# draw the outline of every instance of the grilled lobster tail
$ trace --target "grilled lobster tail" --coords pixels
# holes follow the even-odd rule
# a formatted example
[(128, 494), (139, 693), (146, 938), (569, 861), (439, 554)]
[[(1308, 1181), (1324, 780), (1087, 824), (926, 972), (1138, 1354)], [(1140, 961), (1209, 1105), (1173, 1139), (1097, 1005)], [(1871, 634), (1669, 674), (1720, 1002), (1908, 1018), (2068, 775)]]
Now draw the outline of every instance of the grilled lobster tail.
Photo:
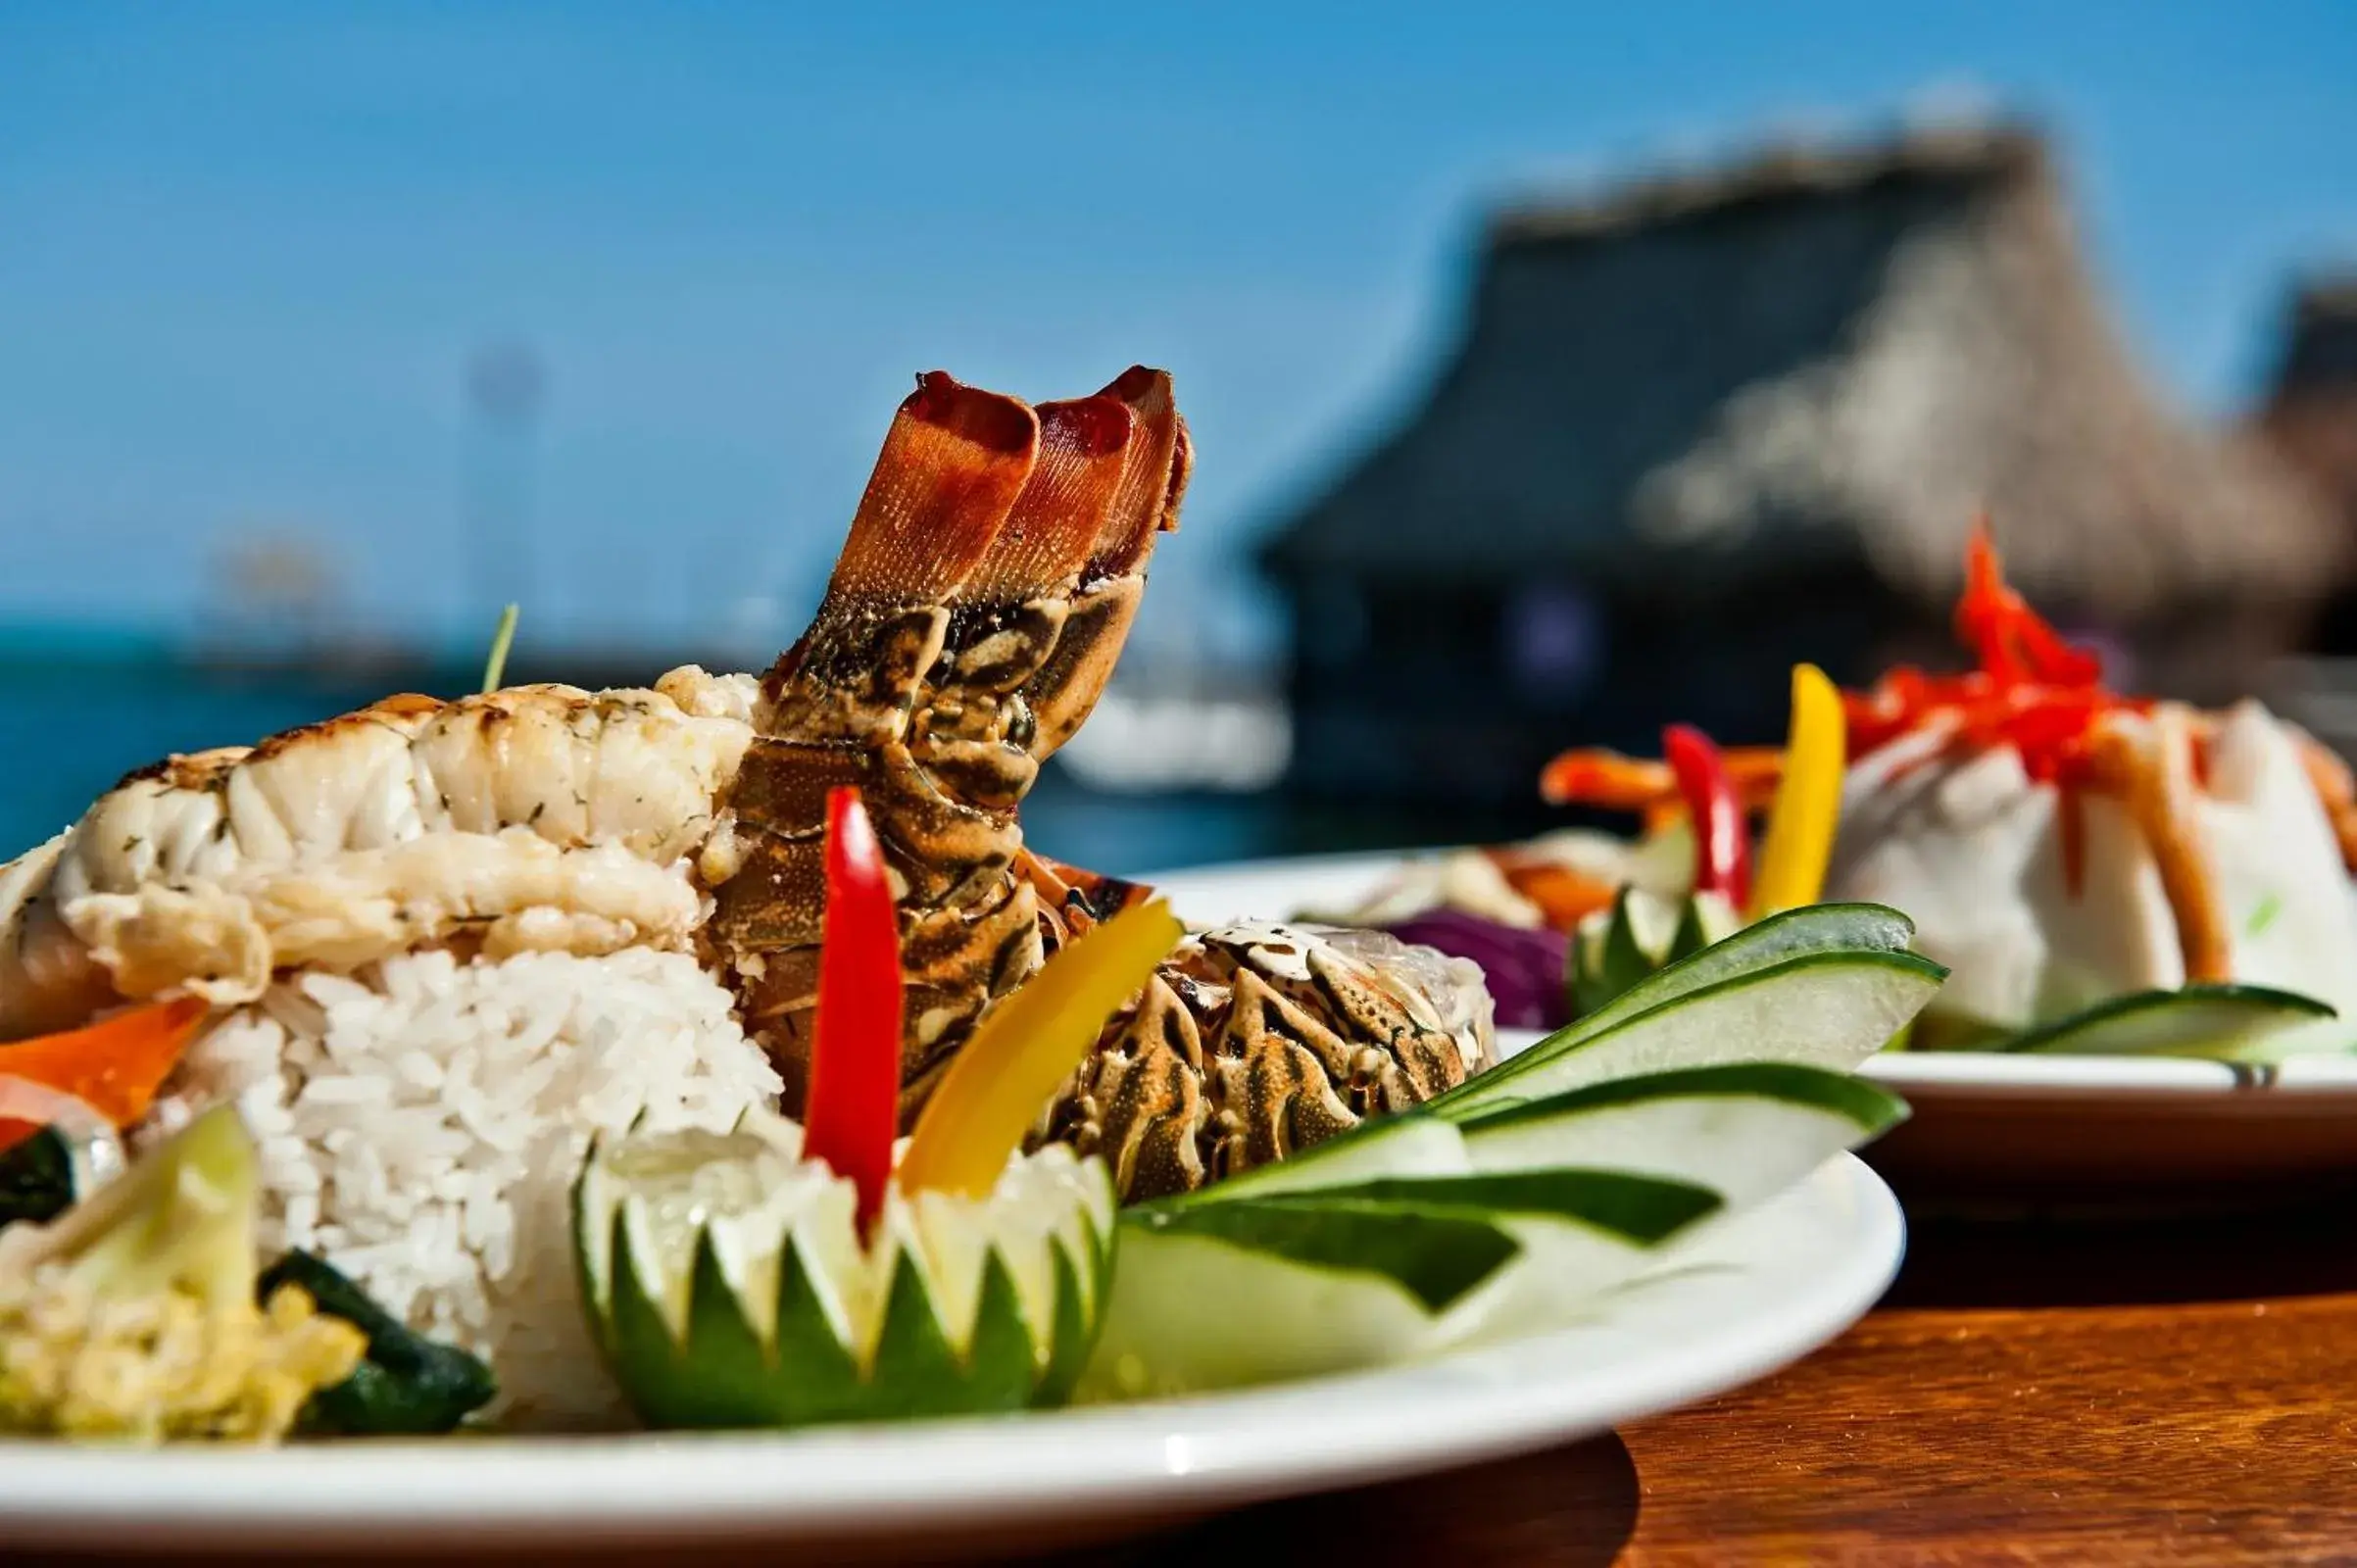
[(1113, 1020), (1038, 1127), (1035, 1143), (1058, 1142), (1105, 1156), (1124, 1201), (1186, 1192), (1331, 1138), (1372, 1116), (1401, 1111), (1430, 1100), (1489, 1065), (1493, 1050), (1492, 1004), (1477, 967), (1378, 932), (1238, 924), (1202, 933), (1182, 945), (1132, 1004)]
[(824, 794), (838, 784), (861, 788), (897, 879), (909, 993), (903, 1063), (904, 1111), (913, 1111), (989, 1003), (1022, 983), (1041, 961), (1040, 907), (1032, 880), (1015, 874), (1022, 842), (1016, 811), (1044, 760), (1079, 728), (1103, 692), (1137, 611), (1154, 536), (1175, 526), (1191, 455), (1165, 373), (1135, 368), (1096, 396), (1037, 408), (931, 372), (900, 409), (812, 626), (766, 675), (753, 741), (728, 798), (729, 822), (705, 858), (717, 890), (712, 944), (735, 975), (750, 1026), (761, 1031), (786, 1073), (788, 1111), (797, 1111), (807, 1069), (821, 915)]

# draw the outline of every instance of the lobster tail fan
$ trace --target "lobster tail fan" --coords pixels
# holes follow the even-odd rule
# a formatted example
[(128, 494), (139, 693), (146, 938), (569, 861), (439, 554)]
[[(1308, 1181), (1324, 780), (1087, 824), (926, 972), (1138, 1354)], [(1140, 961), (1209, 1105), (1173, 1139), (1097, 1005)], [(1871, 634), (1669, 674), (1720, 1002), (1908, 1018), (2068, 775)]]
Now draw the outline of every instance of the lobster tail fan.
[(1131, 443), (1130, 458), (1119, 495), (1100, 536), (1089, 566), (1091, 577), (1123, 575), (1141, 567), (1159, 532), (1175, 530), (1192, 466), (1192, 449), (1185, 423), (1176, 411), (1169, 372), (1136, 365), (1113, 381), (1103, 395), (1120, 399), (1135, 416), (1141, 435)]
[(1038, 456), (992, 547), (967, 578), (960, 599), (976, 604), (1017, 602), (1078, 582), (1118, 501), (1140, 426), (1128, 406), (1109, 394), (1038, 405)]
[(960, 384), (944, 371), (927, 372), (896, 415), (829, 584), (820, 618), (853, 605), (941, 603), (953, 597), (990, 551), (1034, 467), (1040, 445), (1040, 423), (1030, 407), (1018, 399)]

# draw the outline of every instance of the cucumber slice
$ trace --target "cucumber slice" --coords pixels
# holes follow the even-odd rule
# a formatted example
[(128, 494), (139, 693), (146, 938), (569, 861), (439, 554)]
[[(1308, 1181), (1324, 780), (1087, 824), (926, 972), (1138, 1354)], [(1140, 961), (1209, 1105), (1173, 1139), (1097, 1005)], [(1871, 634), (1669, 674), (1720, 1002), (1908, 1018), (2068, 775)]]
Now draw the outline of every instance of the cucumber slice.
[[(1685, 1181), (1617, 1171), (1553, 1165), (1438, 1177), (1383, 1178), (1288, 1198), (1259, 1200), (1255, 1206), (1315, 1208), (1336, 1205), (1374, 1210), (1390, 1205), (1416, 1211), (1464, 1213), (1494, 1221), (1504, 1216), (1537, 1216), (1570, 1221), (1605, 1231), (1644, 1246), (1653, 1246), (1723, 1205), (1719, 1194)], [(1184, 1216), (1175, 1222), (1183, 1229), (1191, 1221)]]
[[(1701, 1221), (1771, 1196), (1838, 1151), (1864, 1143), (1904, 1116), (1904, 1104), (1874, 1086), (1818, 1068), (1787, 1063), (1738, 1063), (1612, 1081), (1447, 1122), (1411, 1115), (1392, 1136), (1356, 1135), (1347, 1159), (1295, 1161), (1288, 1188), (1221, 1186), (1128, 1211), (1104, 1339), (1082, 1387), (1090, 1396), (1141, 1396), (1348, 1369), (1559, 1324), (1582, 1301), (1646, 1268)], [(1429, 1167), (1452, 1153), (1466, 1162), (1462, 1174), (1369, 1175), (1392, 1156)]]
[(1319, 1272), (1361, 1276), (1395, 1286), (1428, 1314), (1444, 1312), (1513, 1259), (1521, 1249), (1491, 1215), (1389, 1203), (1272, 1199), (1137, 1215), (1127, 1223), (1126, 1246), (1141, 1237), (1213, 1239), (1231, 1248)]
[(1160, 1200), (1163, 1206), (1182, 1206), (1317, 1191), (1376, 1178), (1462, 1175), (1473, 1169), (1461, 1136), (1451, 1122), (1419, 1108), (1367, 1120), (1325, 1142), (1193, 1192)]
[[(1075, 1396), (1082, 1401), (1130, 1399), (1241, 1386), (1376, 1365), (1446, 1346), (1441, 1324), (1422, 1298), (1455, 1301), (1520, 1255), (1523, 1246), (1507, 1226), (1460, 1214), (1424, 1214), (1390, 1206), (1365, 1213), (1339, 1206), (1239, 1203), (1184, 1210), (1190, 1225), (1143, 1223), (1132, 1214), (1122, 1219), (1121, 1265), (1113, 1280), (1105, 1327)], [(1350, 1263), (1338, 1266), (1327, 1254), (1347, 1247)]]
[(2266, 1045), (2277, 1036), (2337, 1015), (2332, 1004), (2304, 995), (2256, 986), (2196, 984), (2174, 990), (2154, 990), (2110, 999), (2076, 1013), (1981, 1047), (1986, 1050), (2060, 1054), (2173, 1054), (2234, 1059), (2265, 1059)]
[[(1454, 1122), (1420, 1110), (1378, 1119), (1283, 1161), (1165, 1201), (1161, 1206), (1182, 1207), (1282, 1196), (1326, 1196), (1338, 1188), (1372, 1180), (1579, 1167), (1629, 1171), (1676, 1180), (1715, 1180), (1725, 1197), (1742, 1201), (1735, 1189), (1778, 1191), (1835, 1150), (1861, 1147), (1905, 1118), (1908, 1108), (1898, 1097), (1852, 1075), (1795, 1063), (1741, 1062), (1615, 1079), (1535, 1101), (1511, 1101)], [(1692, 1152), (1739, 1148), (1759, 1156), (1737, 1152), (1697, 1170)], [(1812, 1136), (1792, 1137), (1811, 1118), (1823, 1121)], [(1789, 1148), (1796, 1152), (1780, 1160), (1774, 1151)]]
[(1469, 1117), (1458, 1125), (1473, 1170), (1485, 1173), (1528, 1170), (1541, 1165), (1578, 1165), (1708, 1185), (1733, 1208), (1764, 1200), (1802, 1177), (1834, 1152), (1863, 1146), (1905, 1118), (1908, 1107), (1897, 1097), (1855, 1077), (1795, 1063), (1746, 1062), (1678, 1070), (1599, 1083), (1538, 1102), (1504, 1106)]
[(1538, 1044), (1527, 1054), (1558, 1049), (1594, 1037), (1703, 987), (1810, 954), (1906, 951), (1914, 937), (1914, 926), (1906, 916), (1884, 906), (1860, 904), (1829, 904), (1802, 907), (1764, 918), (1687, 957), (1667, 965), (1630, 987), (1611, 1002)]
[(1427, 1354), (1487, 1335), (1504, 1335), (1560, 1317), (1564, 1305), (1620, 1282), (1646, 1265), (1658, 1246), (1721, 1206), (1717, 1194), (1694, 1186), (1612, 1172), (1550, 1170), (1506, 1175), (1384, 1179), (1319, 1193), (1207, 1203), (1151, 1204), (1123, 1215), (1121, 1254), (1102, 1339), (1080, 1388), (1084, 1398), (1164, 1395), (1307, 1376)]
[(1593, 1013), (1665, 964), (1664, 956), (1646, 953), (1638, 938), (1631, 904), (1632, 889), (1623, 886), (1606, 917), (1585, 924), (1575, 935), (1571, 950), (1570, 992), (1575, 1010), (1582, 1015)]
[[(1429, 1102), (1431, 1112), (1458, 1121), (1512, 1102), (1540, 1100), (1596, 1082), (1679, 1068), (1747, 1061), (1789, 1061), (1840, 1071), (1854, 1067), (1877, 1051), (1932, 999), (1947, 971), (1926, 959), (1898, 950), (1808, 951), (1680, 990), (1670, 998), (1596, 1032), (1565, 1031)], [(1624, 996), (1623, 1002), (1654, 983), (1649, 981)], [(1661, 970), (1654, 982), (1680, 972)]]
[(1122, 1259), (1082, 1396), (1135, 1397), (1342, 1370), (1560, 1323), (1580, 1302), (1646, 1268), (1699, 1222), (1786, 1187), (1837, 1151), (1866, 1142), (1905, 1114), (1895, 1098), (1841, 1075), (1899, 1030), (1936, 992), (1945, 970), (1903, 950), (1913, 931), (1903, 917), (1875, 906), (1822, 906), (1782, 914), (1644, 979), (1589, 1019), (1413, 1113), (1366, 1125), (1292, 1159), (1196, 1193), (1130, 1210), (1122, 1217)]
[(1624, 885), (1610, 909), (1596, 912), (1580, 923), (1571, 947), (1568, 986), (1575, 1016), (1591, 1015), (1653, 973), (1697, 955), (1741, 929), (1741, 918), (1726, 901), (1714, 894), (1694, 895), (1675, 901)]
[(1060, 1401), (1085, 1363), (1106, 1297), (1114, 1198), (1105, 1168), (1056, 1145), (1014, 1162), (986, 1199), (891, 1191), (869, 1236), (859, 1234), (852, 1185), (801, 1155), (800, 1128), (773, 1116), (752, 1116), (731, 1133), (634, 1134), (593, 1150), (574, 1190), (576, 1256), (584, 1305), (609, 1367), (643, 1419), (658, 1427), (769, 1427), (1008, 1410)]

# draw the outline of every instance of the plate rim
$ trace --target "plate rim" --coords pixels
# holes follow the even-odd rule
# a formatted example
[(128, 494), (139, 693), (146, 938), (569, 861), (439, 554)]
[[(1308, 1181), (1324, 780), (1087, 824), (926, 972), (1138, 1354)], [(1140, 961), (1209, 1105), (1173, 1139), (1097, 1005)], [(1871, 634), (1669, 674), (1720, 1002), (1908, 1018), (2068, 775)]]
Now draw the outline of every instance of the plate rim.
[[(1905, 1216), (1887, 1184), (1854, 1156), (1840, 1155), (1767, 1203), (1724, 1221), (1723, 1236), (1801, 1211), (1841, 1224), (1842, 1242), (1804, 1270), (1788, 1269), (1766, 1308), (1744, 1307), (1707, 1337), (1550, 1378), (1529, 1375), (1530, 1360), (1580, 1332), (1565, 1329), (1407, 1365), (1231, 1393), (1020, 1416), (795, 1434), (643, 1434), (320, 1444), (256, 1453), (186, 1446), (135, 1452), (0, 1441), (0, 1536), (27, 1546), (196, 1547), (227, 1542), (257, 1549), (507, 1540), (913, 1539), (940, 1529), (991, 1530), (1126, 1516), (1175, 1518), (1288, 1495), (1449, 1469), (1579, 1439), (1757, 1380), (1840, 1336), (1871, 1307), (1894, 1278), (1905, 1250)], [(1363, 1418), (1367, 1399), (1409, 1400), (1412, 1432)], [(1089, 1453), (1092, 1464), (1065, 1470), (1051, 1462), (1056, 1451)], [(789, 1465), (799, 1476), (786, 1497), (770, 1484)], [(945, 1480), (935, 1464), (955, 1454), (964, 1462)], [(420, 1518), (420, 1495), (450, 1504)]]

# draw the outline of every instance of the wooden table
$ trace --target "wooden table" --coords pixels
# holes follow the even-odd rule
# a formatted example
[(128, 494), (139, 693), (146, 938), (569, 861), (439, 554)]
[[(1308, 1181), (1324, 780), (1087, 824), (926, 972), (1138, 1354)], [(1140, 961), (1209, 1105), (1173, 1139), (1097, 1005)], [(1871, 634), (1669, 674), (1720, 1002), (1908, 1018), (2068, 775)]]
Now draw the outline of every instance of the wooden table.
[[(1592, 1443), (1418, 1481), (1264, 1505), (1127, 1545), (1056, 1558), (1058, 1568), (1215, 1568), (1271, 1561), (1365, 1568), (1720, 1563), (2285, 1563), (2357, 1559), (2357, 1196), (2303, 1212), (2100, 1228), (1916, 1222), (1907, 1267), (1884, 1307), (1828, 1348), (1765, 1383)], [(773, 1552), (697, 1552), (697, 1564), (780, 1561)], [(671, 1562), (643, 1552), (608, 1562)]]
[(1098, 1560), (1174, 1566), (1252, 1561), (1276, 1543), (1317, 1550), (1292, 1560), (1372, 1565), (1788, 1563), (2280, 1563), (2357, 1560), (2357, 1198), (2311, 1210), (2104, 1227), (1917, 1222), (1907, 1268), (1886, 1303), (1840, 1342), (1765, 1383), (1596, 1442), (1408, 1485), (1339, 1494), (1252, 1509)]

